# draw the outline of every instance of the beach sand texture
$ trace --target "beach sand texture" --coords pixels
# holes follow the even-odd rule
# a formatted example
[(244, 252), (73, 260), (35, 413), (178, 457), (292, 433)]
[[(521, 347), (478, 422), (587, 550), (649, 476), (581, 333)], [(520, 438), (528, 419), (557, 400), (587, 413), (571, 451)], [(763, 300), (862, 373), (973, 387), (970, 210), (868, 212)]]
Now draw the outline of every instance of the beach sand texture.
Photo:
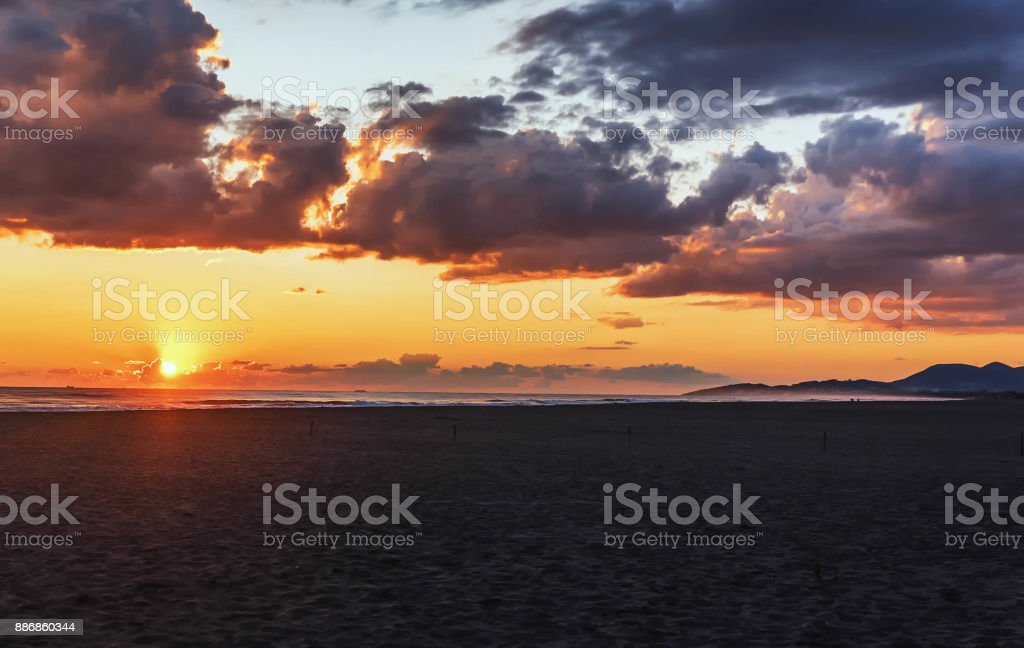
[[(0, 548), (0, 618), (84, 618), (84, 637), (33, 639), (30, 645), (91, 646), (151, 645), (328, 646), (358, 645), (699, 646), (1022, 645), (1024, 636), (1024, 549), (944, 547), (943, 484), (973, 482), (1024, 495), (1024, 460), (1017, 455), (1024, 403), (979, 401), (919, 403), (798, 403), (181, 411), (66, 414), (0, 414), (0, 492), (16, 498), (45, 493), (57, 481), (63, 496), (74, 495), (78, 527), (58, 526), (45, 533), (79, 532), (71, 548)], [(329, 495), (388, 494), (393, 481), (420, 498), (412, 508), (421, 523), (412, 548), (264, 548), (261, 503), (264, 483), (293, 482)], [(729, 494), (733, 483), (762, 498), (754, 507), (764, 525), (736, 530), (760, 533), (753, 548), (610, 548), (603, 546), (602, 485), (628, 481), (672, 495)], [(43, 533), (19, 522), (0, 529), (9, 533)], [(275, 533), (322, 530), (301, 525), (269, 529)], [(458, 439), (452, 442), (452, 421), (436, 417), (458, 417)], [(693, 532), (720, 532), (695, 523)], [(822, 433), (828, 431), (828, 453), (822, 451)]]

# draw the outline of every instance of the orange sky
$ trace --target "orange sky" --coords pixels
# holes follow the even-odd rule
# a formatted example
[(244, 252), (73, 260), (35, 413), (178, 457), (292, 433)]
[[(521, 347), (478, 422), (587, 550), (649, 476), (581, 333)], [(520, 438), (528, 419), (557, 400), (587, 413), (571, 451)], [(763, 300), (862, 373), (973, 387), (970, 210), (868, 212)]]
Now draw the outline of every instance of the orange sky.
[[(965, 135), (987, 118), (938, 116), (947, 84), (929, 79), (888, 97), (928, 59), (944, 75), (960, 68), (960, 53), (930, 42), (894, 43), (882, 66), (853, 61), (842, 48), (819, 51), (819, 31), (790, 39), (758, 25), (756, 37), (715, 47), (688, 43), (689, 29), (661, 29), (663, 57), (621, 45), (620, 27), (585, 30), (554, 26), (582, 17), (558, 3), (444, 3), (413, 21), (353, 3), (329, 3), (298, 13), (287, 3), (169, 0), (141, 13), (124, 3), (16, 4), (0, 12), (0, 27), (20, 36), (1, 45), (0, 89), (21, 103), (0, 109), (0, 278), (6, 288), (0, 330), (0, 385), (151, 386), (674, 394), (732, 382), (788, 383), (825, 378), (897, 379), (939, 362), (1023, 364), (1024, 277), (1019, 194), (1024, 172), (1019, 143)], [(801, 279), (876, 298), (912, 279), (934, 320), (775, 319), (774, 282)], [(435, 315), (438, 282), (464, 278), (498, 295), (564, 305), (563, 289), (584, 297), (576, 310), (548, 320), (539, 312), (488, 320), (479, 308), (469, 319)], [(761, 102), (689, 118), (650, 105), (624, 117), (593, 82), (603, 75), (636, 89), (672, 88), (674, 96), (759, 95)], [(174, 303), (178, 296), (208, 304), (227, 286), (245, 313), (144, 317), (139, 302), (120, 320), (102, 291), (120, 281)], [(682, 26), (706, 19), (703, 9), (683, 3), (664, 16)], [(993, 62), (1013, 53), (984, 34), (974, 45)], [(331, 110), (329, 96), (355, 96), (363, 110)], [(702, 75), (679, 77), (691, 52), (700, 52)], [(683, 127), (719, 133), (713, 137), (681, 137)], [(562, 42), (579, 36), (594, 39), (586, 48)], [(377, 48), (382, 32), (401, 45)], [(410, 97), (400, 108), (380, 97)], [(371, 134), (409, 135), (385, 143)], [(818, 85), (824, 69), (835, 88)], [(338, 23), (351, 35), (336, 39)]]
[[(473, 390), (476, 383), (485, 391), (498, 386), (466, 378), (445, 384), (409, 377), (381, 378), (322, 374), (288, 374), (276, 370), (307, 365), (325, 368), (381, 359), (396, 361), (404, 354), (439, 355), (438, 367), (448, 369), (502, 362), (531, 366), (588, 364), (613, 368), (680, 363), (742, 381), (776, 383), (829, 377), (895, 379), (936, 362), (1023, 361), (1007, 351), (1019, 347), (1020, 336), (1010, 333), (954, 333), (915, 323), (908, 329), (924, 333), (924, 342), (844, 342), (837, 331), (858, 328), (815, 318), (807, 322), (775, 322), (771, 304), (744, 308), (689, 305), (716, 299), (710, 296), (644, 299), (611, 295), (614, 279), (574, 279), (572, 287), (591, 292), (582, 303), (592, 321), (545, 322), (530, 316), (518, 322), (433, 321), (434, 280), (444, 268), (405, 261), (353, 260), (343, 263), (310, 260), (313, 250), (280, 251), (257, 254), (234, 251), (118, 251), (46, 248), (43, 237), (0, 238), (0, 276), (7, 287), (8, 316), (0, 320), (0, 336), (7, 341), (0, 356), (0, 383), (14, 385), (138, 386), (140, 365), (160, 358), (177, 366), (177, 373), (149, 385)], [(218, 290), (222, 279), (229, 279), (233, 289), (250, 291), (241, 304), (252, 319), (202, 322), (190, 316), (180, 321), (92, 320), (93, 278), (108, 280), (118, 277), (162, 291)], [(677, 393), (698, 387), (627, 379), (614, 381), (581, 375), (539, 386), (533, 381), (501, 388), (571, 392)], [(584, 342), (472, 341), (471, 334), (519, 329), (580, 334)], [(217, 330), (239, 336), (239, 342), (160, 342), (159, 333), (174, 335), (177, 329), (208, 336)], [(499, 285), (529, 293), (559, 287), (556, 280)], [(202, 363), (219, 363), (228, 376), (199, 375)], [(778, 329), (800, 332), (795, 343), (774, 340)], [(838, 337), (812, 343), (806, 337), (812, 329)], [(454, 343), (434, 340), (437, 330), (457, 332)], [(256, 372), (230, 363), (247, 360), (267, 367)], [(157, 341), (129, 342), (145, 334)]]

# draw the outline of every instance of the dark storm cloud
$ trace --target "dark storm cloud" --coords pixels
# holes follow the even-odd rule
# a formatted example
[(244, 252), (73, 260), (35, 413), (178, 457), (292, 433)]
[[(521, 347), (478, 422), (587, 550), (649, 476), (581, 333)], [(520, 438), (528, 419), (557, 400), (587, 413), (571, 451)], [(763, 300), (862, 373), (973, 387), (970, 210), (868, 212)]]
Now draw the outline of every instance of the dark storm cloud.
[(528, 90), (519, 92), (513, 95), (509, 100), (510, 103), (539, 103), (545, 101), (546, 97), (542, 94), (535, 91)]
[(741, 155), (736, 156), (731, 153), (724, 155), (708, 179), (701, 184), (698, 193), (685, 199), (679, 208), (685, 219), (693, 223), (719, 225), (724, 222), (733, 203), (739, 200), (749, 198), (760, 204), (764, 203), (772, 189), (786, 180), (786, 175), (792, 163), (787, 155), (770, 151), (756, 143)]
[(532, 87), (537, 87), (550, 85), (557, 76), (553, 68), (541, 62), (535, 61), (521, 66), (514, 74), (513, 79), (517, 82)]
[(1018, 144), (1006, 143), (991, 145), (930, 140), (917, 133), (900, 133), (890, 125), (868, 117), (859, 119), (845, 118), (825, 123), (823, 137), (807, 145), (808, 175), (794, 190), (777, 190), (769, 200), (775, 216), (764, 220), (739, 215), (719, 228), (699, 233), (668, 262), (627, 278), (619, 287), (625, 295), (654, 297), (692, 293), (771, 294), (775, 277), (787, 280), (802, 277), (829, 283), (834, 289), (874, 292), (901, 288), (904, 279), (911, 279), (918, 290), (933, 290), (935, 309), (946, 312), (943, 322), (969, 326), (972, 314), (988, 313), (987, 325), (1024, 323), (1020, 306), (1024, 298), (1024, 209), (1019, 190), (1024, 182), (1024, 153)]
[[(32, 120), (19, 113), (3, 121), (5, 128), (67, 133), (59, 142), (9, 134), (0, 140), (0, 212), (7, 218), (6, 228), (49, 231), (58, 245), (92, 245), (104, 247), (172, 247), (182, 245), (260, 249), (315, 238), (299, 226), (307, 206), (324, 200), (331, 187), (345, 181), (345, 138), (269, 141), (265, 129), (324, 126), (305, 114), (289, 120), (260, 117), (254, 105), (228, 96), (213, 67), (201, 65), (197, 51), (213, 42), (218, 32), (184, 0), (156, 2), (146, 0), (75, 2), (26, 2), (0, 14), (0, 31), (18, 34), (0, 44), (7, 65), (0, 68), (0, 86), (17, 94), (38, 89), (54, 95), (68, 94), (68, 110)], [(211, 127), (229, 127), (234, 136), (227, 144), (211, 147), (207, 138)], [(229, 162), (259, 164), (259, 175), (221, 173)], [(74, 52), (59, 43), (76, 42)]]
[(507, 133), (502, 128), (508, 127), (516, 112), (516, 108), (507, 104), (502, 96), (494, 95), (486, 97), (452, 97), (439, 102), (411, 102), (410, 107), (416, 116), (408, 115), (384, 118), (377, 124), (380, 128), (392, 130), (414, 128), (418, 132), (417, 144), (433, 149), (442, 149), (446, 147), (480, 143), (489, 139), (506, 137)]
[[(1001, 2), (835, 2), (728, 0), (675, 3), (602, 0), (547, 13), (524, 24), (512, 44), (529, 57), (513, 76), (519, 96), (455, 97), (426, 101), (431, 88), (413, 81), (396, 90), (415, 93), (414, 117), (378, 120), (377, 128), (411, 130), (414, 140), (390, 152), (345, 140), (343, 125), (302, 114), (289, 118), (264, 116), (255, 102), (229, 96), (217, 74), (224, 63), (202, 64), (198, 52), (215, 41), (218, 31), (184, 0), (28, 0), (0, 4), (0, 86), (16, 93), (58, 85), (80, 117), (8, 118), (3, 127), (67, 129), (74, 137), (58, 142), (0, 138), (0, 222), (7, 231), (47, 231), (58, 245), (264, 249), (305, 245), (320, 246), (326, 259), (371, 255), (447, 264), (446, 276), (513, 278), (577, 275), (622, 277), (619, 289), (625, 295), (659, 297), (693, 292), (767, 295), (775, 277), (809, 277), (854, 289), (890, 289), (906, 276), (941, 285), (965, 315), (989, 309), (1007, 321), (1024, 321), (1024, 234), (1020, 187), (1024, 185), (1024, 141), (946, 141), (930, 120), (913, 117), (910, 133), (875, 118), (836, 115), (804, 149), (803, 167), (758, 143), (730, 148), (688, 194), (676, 195), (670, 182), (691, 169), (669, 155), (683, 142), (661, 145), (637, 137), (614, 143), (596, 132), (638, 126), (575, 110), (589, 99), (559, 97), (583, 88), (600, 98), (602, 77), (631, 75), (697, 91), (732, 87), (733, 76), (762, 91), (760, 109), (765, 116), (924, 104), (929, 118), (942, 98), (944, 77), (973, 75), (1019, 89), (1024, 13)], [(322, 370), (384, 376), (440, 370), (426, 357)], [(568, 139), (529, 121), (549, 106), (576, 129)], [(330, 204), (333, 191), (348, 180), (348, 164), (371, 164), (342, 207)], [(1020, 120), (998, 121), (947, 120), (948, 127), (1021, 126)], [(502, 381), (508, 366), (484, 367)], [(296, 138), (294, 128), (316, 136)], [(316, 376), (320, 368), (295, 367)]]
[[(7, 128), (69, 130), (71, 141), (46, 142), (7, 137), (0, 141), (0, 211), (10, 216), (26, 218), (26, 228), (53, 232), (58, 242), (127, 246), (137, 237), (162, 228), (183, 231), (213, 218), (209, 175), (199, 159), (205, 155), (205, 128), (217, 120), (227, 106), (198, 108), (209, 95), (218, 95), (224, 88), (215, 76), (200, 69), (195, 52), (217, 35), (201, 15), (182, 2), (156, 3), (99, 1), (86, 3), (26, 2), (7, 20), (38, 21), (48, 15), (50, 39), (75, 40), (81, 50), (76, 54), (59, 46), (25, 52), (24, 43), (14, 45), (13, 57), (19, 64), (0, 67), (0, 85), (18, 94), (33, 89), (51, 90), (51, 75), (60, 88), (56, 94), (73, 93), (67, 103), (79, 118), (64, 112), (32, 120), (18, 114), (4, 121)], [(169, 204), (172, 195), (178, 204)]]
[(860, 177), (874, 183), (893, 183), (903, 185), (910, 185), (917, 177), (925, 157), (924, 136), (915, 133), (895, 134), (896, 125), (871, 118), (856, 119), (850, 116), (845, 116), (828, 126), (824, 137), (805, 147), (804, 156), (809, 171), (824, 175), (836, 186), (846, 187), (854, 177)]
[[(698, 227), (722, 222), (734, 201), (748, 199), (760, 202), (772, 187), (784, 181), (791, 161), (756, 144), (741, 154), (726, 154), (696, 193), (676, 205), (669, 201), (667, 183), (647, 177), (627, 164), (621, 147), (580, 137), (566, 143), (554, 133), (536, 130), (508, 134), (491, 128), (504, 124), (513, 111), (498, 98), (459, 98), (413, 106), (422, 116), (416, 136), (417, 145), (427, 150), (401, 154), (382, 164), (376, 181), (355, 186), (339, 219), (345, 226), (324, 234), (323, 241), (340, 246), (333, 256), (373, 253), (385, 258), (401, 257), (452, 264), (451, 276), (544, 274), (562, 271), (599, 274), (623, 274), (629, 264), (666, 261), (673, 247), (665, 237), (687, 233)], [(384, 120), (385, 127), (403, 127), (413, 123)]]
[(731, 88), (733, 77), (741, 77), (745, 88), (760, 90), (761, 115), (847, 112), (877, 106), (898, 106), (941, 101), (944, 77), (1020, 78), (1021, 35), (1024, 31), (1024, 15), (1011, 0), (916, 0), (895, 3), (884, 0), (850, 2), (731, 0), (672, 2), (665, 0), (600, 0), (579, 6), (558, 9), (527, 21), (509, 44), (515, 49), (536, 56), (545, 66), (558, 61), (564, 78), (571, 78), (600, 97), (603, 77), (633, 77), (659, 82), (662, 88), (704, 91)]
[(68, 50), (70, 46), (56, 29), (53, 21), (43, 18), (31, 16), (16, 16), (8, 22), (4, 35), (8, 44), (14, 47), (23, 47), (38, 51), (50, 51), (61, 52)]
[(165, 114), (169, 117), (193, 121), (204, 124), (216, 123), (224, 115), (239, 105), (237, 101), (210, 87), (191, 83), (176, 83), (167, 87), (160, 95), (161, 106)]

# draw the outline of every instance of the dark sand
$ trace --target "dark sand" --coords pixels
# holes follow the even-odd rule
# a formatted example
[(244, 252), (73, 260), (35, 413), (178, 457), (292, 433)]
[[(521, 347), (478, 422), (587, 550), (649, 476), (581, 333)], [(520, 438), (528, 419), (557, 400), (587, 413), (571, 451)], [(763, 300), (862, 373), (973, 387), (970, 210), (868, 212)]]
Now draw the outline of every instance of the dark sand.
[[(865, 403), (703, 404), (609, 406), (207, 411), (0, 415), (0, 493), (20, 498), (61, 483), (61, 494), (81, 497), (72, 508), (81, 526), (29, 527), (16, 522), (0, 532), (79, 533), (72, 548), (0, 548), (0, 617), (85, 618), (86, 636), (22, 640), (22, 644), (68, 646), (178, 645), (301, 646), (393, 645), (940, 646), (1024, 644), (1024, 548), (969, 548), (963, 551), (944, 547), (943, 483), (974, 481), (1012, 495), (1024, 494), (1024, 459), (1017, 457), (1024, 402)], [(414, 546), (394, 549), (262, 547), (261, 483), (295, 482), (331, 495), (388, 493), (392, 481), (420, 499), (412, 508), (423, 524)], [(744, 494), (762, 496), (754, 508), (764, 524), (753, 548), (604, 548), (601, 485), (631, 481), (672, 495), (729, 493), (732, 482), (742, 482)], [(458, 416), (458, 440), (452, 443), (451, 422), (437, 416)], [(828, 431), (828, 454), (821, 453), (822, 431)]]

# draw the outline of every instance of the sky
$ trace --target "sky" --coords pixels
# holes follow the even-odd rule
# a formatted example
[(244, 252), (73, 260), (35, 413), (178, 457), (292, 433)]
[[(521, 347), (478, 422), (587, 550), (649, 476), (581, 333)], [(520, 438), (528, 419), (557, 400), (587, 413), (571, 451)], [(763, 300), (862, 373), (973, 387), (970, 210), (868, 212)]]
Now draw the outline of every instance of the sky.
[(5, 287), (0, 333), (0, 385), (675, 394), (735, 382), (789, 383), (827, 378), (895, 380), (939, 362), (1023, 364), (1024, 288), (1024, 91), (1024, 18), (1011, 2), (766, 2), (755, 0), (253, 0), (0, 1), (0, 279)]

